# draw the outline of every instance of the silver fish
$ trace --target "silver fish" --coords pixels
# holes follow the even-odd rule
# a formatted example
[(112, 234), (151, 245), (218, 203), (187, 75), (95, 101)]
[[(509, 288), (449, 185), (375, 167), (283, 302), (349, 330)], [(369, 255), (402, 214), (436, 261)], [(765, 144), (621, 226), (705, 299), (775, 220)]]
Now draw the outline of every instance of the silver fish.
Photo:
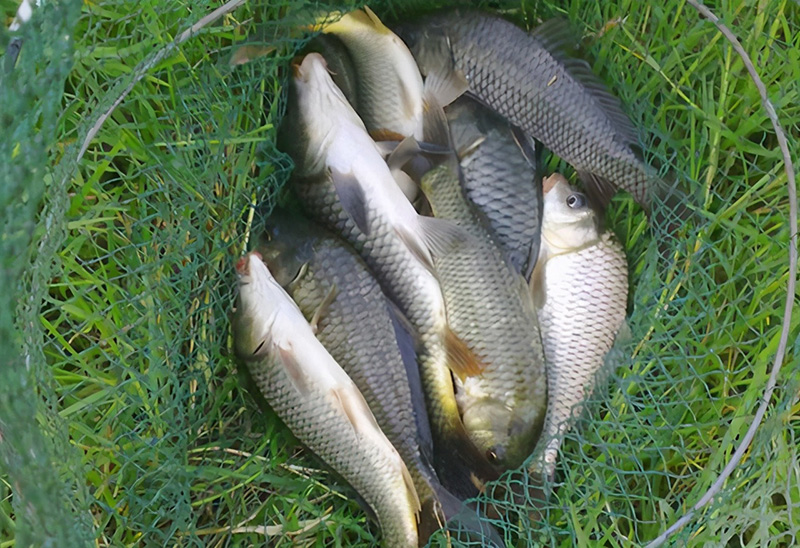
[(237, 307), (232, 324), (236, 356), (246, 364), (265, 399), (296, 436), (352, 486), (375, 513), (388, 546), (416, 547), (418, 542), (417, 519), (419, 500), (410, 475), (401, 457), (381, 430), (358, 388), (319, 342), (297, 306), (275, 280), (257, 253), (250, 253), (238, 262), (239, 292)]
[(443, 483), (459, 497), (475, 495), (472, 475), (490, 480), (494, 472), (467, 436), (459, 416), (452, 385), (451, 370), (460, 376), (475, 371), (477, 363), (473, 353), (449, 328), (444, 300), (433, 270), (432, 253), (445, 253), (463, 238), (457, 227), (445, 221), (419, 216), (396, 184), (386, 163), (358, 117), (333, 83), (320, 56), (310, 53), (296, 69), (293, 100), (301, 122), (296, 126), (297, 136), (303, 143), (294, 157), (296, 164), (294, 187), (304, 207), (313, 218), (340, 235), (354, 247), (376, 276), (384, 292), (405, 314), (419, 338), (418, 358), (434, 439), (434, 461)]
[(622, 109), (619, 99), (612, 95), (594, 74), (586, 61), (567, 55), (566, 50), (575, 40), (568, 24), (559, 20), (546, 21), (531, 34), (498, 16), (471, 10), (450, 10), (397, 27), (395, 31), (404, 39), (414, 55), (424, 76), (430, 68), (447, 63), (469, 82), (469, 91), (485, 104), (575, 167), (592, 196), (605, 204), (618, 187), (625, 189), (645, 208), (649, 208), (652, 190), (659, 181), (654, 172), (642, 159), (640, 140), (632, 123)]
[[(530, 455), (542, 426), (547, 402), (545, 363), (533, 301), (523, 276), (509, 263), (505, 254), (490, 232), (485, 217), (467, 199), (460, 180), (460, 170), (454, 155), (423, 176), (421, 187), (437, 217), (452, 221), (470, 235), (469, 240), (449, 253), (435, 257), (434, 262), (445, 299), (450, 327), (473, 351), (484, 366), (479, 374), (458, 377), (456, 395), (464, 424), (472, 439), (499, 468), (516, 468)], [(438, 108), (438, 114), (432, 110), (426, 118), (426, 135), (447, 134), (445, 114)], [(440, 143), (440, 138), (432, 137), (432, 142)]]
[(610, 232), (599, 233), (595, 216), (585, 197), (571, 188), (563, 176), (556, 173), (545, 180), (541, 254), (531, 281), (534, 298), (538, 309), (547, 366), (549, 401), (544, 432), (536, 452), (541, 458), (533, 460), (533, 469), (552, 477), (561, 440), (582, 410), (582, 405), (592, 390), (598, 371), (625, 321), (628, 286), (627, 262), (622, 248)]

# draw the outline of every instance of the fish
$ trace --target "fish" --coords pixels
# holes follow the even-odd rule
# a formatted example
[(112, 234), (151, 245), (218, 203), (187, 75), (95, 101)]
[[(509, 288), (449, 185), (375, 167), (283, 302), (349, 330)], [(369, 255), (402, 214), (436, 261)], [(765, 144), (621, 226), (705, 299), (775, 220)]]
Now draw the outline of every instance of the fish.
[(329, 33), (316, 35), (302, 51), (302, 55), (315, 52), (321, 54), (324, 58), (330, 74), (334, 82), (354, 109), (358, 109), (358, 89), (357, 70), (350, 52), (341, 39), (334, 34)]
[[(488, 525), (481, 527), (477, 513), (465, 511), (460, 500), (441, 485), (432, 465), (432, 437), (424, 401), (412, 334), (408, 332), (405, 318), (385, 296), (367, 266), (350, 245), (314, 222), (286, 209), (276, 209), (267, 220), (266, 233), (257, 247), (269, 269), (296, 303), (315, 330), (316, 337), (359, 388), (382, 430), (406, 463), (421, 502), (420, 539), (422, 543), (443, 523), (453, 519), (472, 535), (482, 532), (490, 540), (492, 531)], [(496, 546), (502, 546), (502, 542), (494, 538)]]
[[(484, 366), (480, 374), (457, 377), (456, 395), (463, 422), (472, 440), (494, 465), (503, 470), (519, 467), (531, 453), (541, 430), (547, 404), (547, 381), (541, 337), (532, 297), (523, 275), (512, 265), (491, 232), (484, 216), (468, 199), (460, 181), (461, 175), (455, 154), (422, 177), (421, 187), (436, 217), (454, 222), (471, 236), (469, 241), (446, 255), (434, 257), (434, 264), (445, 299), (450, 327), (471, 349)], [(447, 122), (444, 111), (430, 109), (426, 118), (426, 139), (437, 144), (447, 144)]]
[(417, 354), (428, 413), (434, 438), (434, 465), (442, 483), (456, 496), (466, 499), (476, 494), (481, 481), (497, 478), (496, 472), (469, 439), (459, 415), (450, 371), (458, 375), (476, 371), (478, 363), (471, 351), (449, 328), (443, 296), (434, 272), (432, 254), (445, 254), (463, 240), (463, 235), (453, 223), (419, 215), (396, 184), (386, 162), (358, 116), (332, 81), (321, 56), (309, 53), (295, 69), (290, 105), (301, 121), (294, 126), (296, 151), (292, 187), (306, 213), (351, 244), (375, 275), (384, 292), (406, 316), (418, 339)]
[(356, 110), (370, 134), (378, 140), (401, 140), (409, 135), (421, 140), (422, 134), (423, 104), (423, 80), (413, 56), (402, 40), (386, 27), (368, 6), (344, 14), (329, 24), (330, 15), (318, 24), (318, 28), (324, 33), (338, 37), (350, 52), (357, 73), (356, 84), (359, 100)]
[(540, 256), (531, 280), (531, 290), (538, 311), (547, 366), (549, 402), (543, 434), (535, 453), (540, 456), (532, 461), (531, 469), (550, 478), (554, 475), (558, 452), (563, 437), (583, 410), (583, 405), (592, 390), (599, 371), (620, 330), (625, 328), (628, 288), (628, 267), (623, 248), (610, 231), (599, 233), (597, 216), (582, 193), (575, 191), (561, 174), (556, 173), (544, 180), (544, 210)]
[(539, 254), (542, 208), (542, 147), (528, 139), (504, 119), (471, 97), (464, 95), (445, 109), (453, 146), (457, 154), (462, 175), (459, 179), (465, 192), (466, 198), (478, 208), (485, 217), (493, 235), (506, 253), (513, 265), (529, 279)]
[(257, 252), (251, 252), (240, 259), (236, 266), (238, 281), (238, 298), (232, 324), (235, 355), (245, 364), (266, 400), (295, 436), (352, 486), (375, 514), (387, 546), (416, 547), (418, 542), (417, 518), (420, 504), (411, 476), (400, 455), (381, 430), (361, 393), (351, 379), (315, 337), (310, 326), (297, 306), (277, 282)]
[(645, 163), (638, 134), (629, 117), (624, 113), (620, 100), (614, 96), (593, 72), (586, 61), (569, 55), (568, 50), (575, 41), (575, 35), (567, 22), (557, 19), (546, 21), (531, 34), (499, 16), (472, 10), (455, 9), (442, 12), (397, 26), (393, 29), (407, 43), (424, 75), (433, 67), (440, 71), (443, 64), (467, 80), (469, 93), (574, 167), (593, 201), (604, 207), (619, 187), (627, 191), (648, 211), (656, 189), (662, 186), (653, 169)]

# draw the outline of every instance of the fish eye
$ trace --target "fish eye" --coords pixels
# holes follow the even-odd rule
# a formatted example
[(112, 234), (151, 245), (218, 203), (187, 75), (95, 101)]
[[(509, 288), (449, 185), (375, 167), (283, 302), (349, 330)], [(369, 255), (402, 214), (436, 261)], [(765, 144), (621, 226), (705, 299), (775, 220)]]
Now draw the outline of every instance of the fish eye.
[(580, 193), (572, 193), (566, 198), (566, 203), (570, 208), (575, 209), (585, 207), (586, 203), (586, 199), (584, 195)]

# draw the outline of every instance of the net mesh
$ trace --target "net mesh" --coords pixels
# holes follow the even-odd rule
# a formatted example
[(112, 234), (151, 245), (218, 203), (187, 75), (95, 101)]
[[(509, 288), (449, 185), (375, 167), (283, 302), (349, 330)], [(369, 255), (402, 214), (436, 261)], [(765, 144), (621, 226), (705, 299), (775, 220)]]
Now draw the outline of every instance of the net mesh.
[[(353, 545), (374, 543), (381, 537), (345, 485), (311, 458), (274, 416), (260, 408), (231, 358), (228, 319), (234, 291), (233, 264), (270, 210), (292, 166), (274, 146), (289, 61), (308, 39), (299, 28), (320, 11), (341, 7), (298, 0), (243, 4), (176, 43), (177, 37), (221, 5), (216, 2), (46, 1), (18, 31), (0, 35), (4, 50), (14, 36), (23, 40), (17, 65), (0, 76), (0, 200), (4, 217), (0, 246), (1, 349), (5, 365), (0, 390), (0, 546), (106, 546)], [(696, 223), (677, 232), (649, 222), (626, 195), (614, 198), (606, 223), (625, 243), (631, 271), (630, 339), (620, 342), (608, 361), (605, 384), (594, 393), (576, 428), (566, 435), (549, 501), (538, 505), (540, 520), (528, 516), (534, 503), (489, 486), (478, 505), (503, 510), (492, 522), (510, 546), (628, 546), (649, 543), (691, 507), (718, 476), (754, 418), (778, 346), (788, 277), (789, 215), (785, 173), (772, 127), (741, 61), (716, 28), (679, 0), (644, 5), (628, 0), (482, 4), (529, 26), (557, 14), (581, 27), (588, 56), (646, 134), (647, 155), (670, 178), (684, 182), (702, 206)], [(719, 494), (668, 542), (688, 546), (793, 546), (799, 544), (800, 520), (798, 314), (792, 315), (791, 344), (767, 416), (747, 454)], [(797, 3), (720, 1), (710, 6), (739, 37), (762, 76), (797, 159), (800, 116), (800, 23)], [(376, 2), (369, 5), (386, 20), (403, 19), (437, 3)], [(510, 471), (498, 484), (523, 493), (530, 482), (524, 471)], [(234, 67), (230, 58), (246, 44), (253, 60)], [(93, 125), (125, 94), (83, 150)], [(1, 0), (0, 7), (8, 24), (18, 2)], [(430, 542), (446, 542), (444, 531)]]

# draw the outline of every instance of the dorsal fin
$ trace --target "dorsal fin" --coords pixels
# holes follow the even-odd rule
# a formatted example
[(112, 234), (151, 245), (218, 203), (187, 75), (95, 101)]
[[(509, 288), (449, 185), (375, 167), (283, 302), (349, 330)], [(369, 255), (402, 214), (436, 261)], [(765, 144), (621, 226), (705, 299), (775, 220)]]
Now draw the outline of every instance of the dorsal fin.
[(532, 34), (533, 38), (556, 59), (560, 62), (570, 76), (583, 85), (601, 108), (608, 120), (612, 123), (618, 134), (627, 144), (639, 146), (639, 137), (636, 129), (628, 116), (623, 110), (621, 101), (609, 91), (607, 87), (592, 70), (587, 61), (569, 54), (575, 47), (576, 42), (575, 37), (579, 36), (568, 21), (558, 18), (554, 18), (544, 22), (535, 29)]

